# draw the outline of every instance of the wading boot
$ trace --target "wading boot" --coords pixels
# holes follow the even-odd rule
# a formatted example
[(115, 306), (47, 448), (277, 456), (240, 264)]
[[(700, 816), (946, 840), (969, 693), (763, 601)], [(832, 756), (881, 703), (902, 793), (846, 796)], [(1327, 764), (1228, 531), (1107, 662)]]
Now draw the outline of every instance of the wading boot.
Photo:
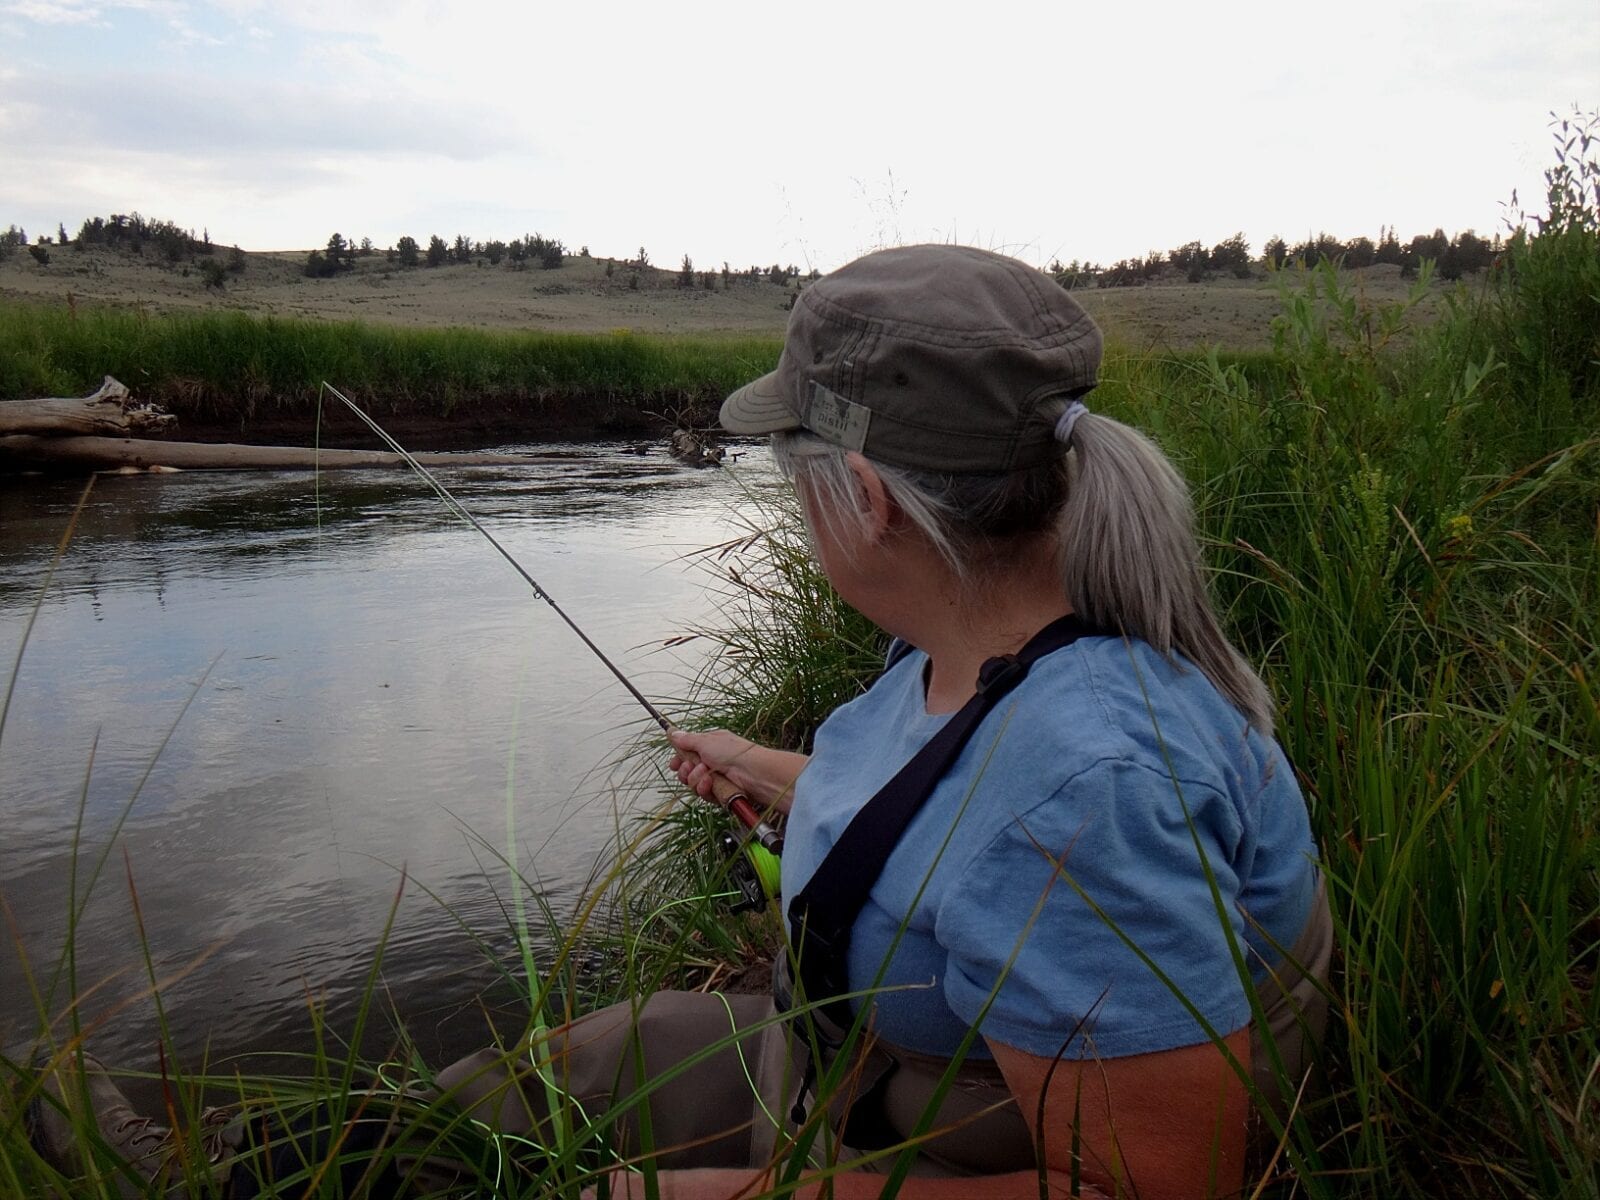
[(52, 1167), (72, 1177), (92, 1175), (112, 1184), (117, 1194), (129, 1200), (168, 1190), (178, 1193), (198, 1183), (198, 1194), (223, 1196), (240, 1135), (227, 1110), (208, 1108), (202, 1113), (197, 1139), (178, 1139), (171, 1129), (135, 1112), (127, 1098), (98, 1061), (83, 1054), (81, 1074), (77, 1058), (71, 1055), (48, 1062), (41, 1070), (40, 1090), (28, 1106), (24, 1121), (33, 1146)]

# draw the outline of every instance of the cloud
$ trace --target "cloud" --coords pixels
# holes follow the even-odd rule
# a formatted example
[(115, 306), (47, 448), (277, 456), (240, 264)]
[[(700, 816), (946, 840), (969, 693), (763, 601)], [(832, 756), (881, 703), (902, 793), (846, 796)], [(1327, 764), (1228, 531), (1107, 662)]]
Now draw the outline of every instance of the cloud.
[(106, 10), (124, 10), (152, 13), (176, 13), (182, 6), (163, 0), (14, 0), (0, 6), (0, 13), (17, 17), (43, 25), (104, 25)]
[(83, 3), (78, 0), (18, 0), (0, 7), (0, 13), (47, 25), (73, 25), (99, 22), (102, 8), (99, 3)]
[(18, 73), (0, 81), (0, 138), (12, 147), (159, 152), (195, 157), (236, 159), (259, 153), (299, 153), (309, 160), (325, 155), (390, 156), (421, 154), (460, 160), (479, 159), (514, 145), (492, 114), (466, 103), (448, 109), (406, 94), (360, 94), (336, 87), (262, 80), (129, 74), (117, 79), (114, 98), (108, 97), (105, 79), (78, 75)]

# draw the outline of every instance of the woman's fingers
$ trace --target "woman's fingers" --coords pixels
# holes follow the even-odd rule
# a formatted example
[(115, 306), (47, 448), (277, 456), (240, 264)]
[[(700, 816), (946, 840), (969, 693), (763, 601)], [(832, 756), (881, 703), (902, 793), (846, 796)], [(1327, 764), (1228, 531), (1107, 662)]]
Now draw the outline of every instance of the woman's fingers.
[(745, 740), (723, 730), (696, 733), (675, 729), (667, 733), (675, 751), (668, 764), (682, 783), (703, 798), (714, 798), (714, 774), (722, 773), (741, 748), (748, 745)]

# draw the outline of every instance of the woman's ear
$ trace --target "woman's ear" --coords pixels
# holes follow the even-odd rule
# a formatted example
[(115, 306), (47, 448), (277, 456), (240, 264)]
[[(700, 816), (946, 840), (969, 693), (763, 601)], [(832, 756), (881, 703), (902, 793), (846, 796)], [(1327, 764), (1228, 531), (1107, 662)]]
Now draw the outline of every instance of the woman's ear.
[(847, 453), (846, 460), (855, 478), (867, 535), (871, 542), (881, 541), (892, 530), (900, 515), (900, 510), (888, 493), (881, 477), (872, 463), (859, 453), (854, 451)]

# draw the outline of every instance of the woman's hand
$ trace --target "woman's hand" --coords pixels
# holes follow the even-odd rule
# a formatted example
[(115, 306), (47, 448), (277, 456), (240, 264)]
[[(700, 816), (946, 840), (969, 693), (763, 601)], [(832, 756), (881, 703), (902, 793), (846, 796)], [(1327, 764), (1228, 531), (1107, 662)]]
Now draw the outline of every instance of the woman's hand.
[(805, 755), (764, 747), (725, 730), (715, 730), (697, 733), (674, 729), (668, 735), (675, 751), (669, 765), (683, 784), (705, 799), (714, 800), (713, 777), (720, 776), (746, 795), (757, 808), (788, 813), (795, 780), (809, 760)]

